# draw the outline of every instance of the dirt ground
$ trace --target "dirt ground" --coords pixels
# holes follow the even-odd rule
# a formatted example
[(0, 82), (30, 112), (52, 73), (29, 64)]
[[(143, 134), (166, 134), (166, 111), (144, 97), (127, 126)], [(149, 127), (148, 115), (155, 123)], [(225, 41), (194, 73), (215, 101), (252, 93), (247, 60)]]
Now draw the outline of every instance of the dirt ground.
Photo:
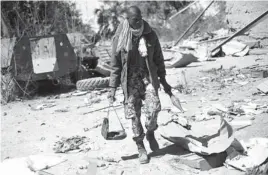
[[(13, 102), (3, 106), (1, 110), (1, 161), (7, 158), (12, 158), (44, 153), (53, 153), (53, 144), (62, 137), (85, 136), (90, 139), (89, 143), (91, 150), (86, 152), (70, 153), (61, 154), (69, 160), (46, 171), (56, 175), (65, 175), (82, 174), (88, 171), (79, 167), (86, 165), (88, 160), (98, 163), (98, 174), (108, 175), (109, 174), (125, 175), (138, 174), (163, 174), (167, 175), (184, 173), (185, 174), (243, 174), (238, 171), (231, 171), (224, 167), (213, 169), (209, 171), (200, 172), (174, 161), (176, 157), (186, 152), (178, 146), (174, 145), (161, 137), (159, 131), (155, 132), (161, 148), (159, 152), (155, 153), (151, 153), (147, 141), (145, 141), (145, 145), (151, 157), (150, 163), (145, 165), (139, 165), (137, 154), (136, 146), (132, 140), (132, 135), (130, 122), (124, 118), (123, 108), (116, 109), (119, 115), (127, 132), (128, 136), (126, 139), (119, 141), (108, 141), (103, 139), (100, 132), (102, 120), (106, 115), (106, 111), (100, 111), (88, 114), (82, 114), (85, 112), (107, 106), (107, 91), (97, 95), (102, 101), (87, 107), (80, 107), (86, 105), (84, 100), (90, 94), (97, 93), (96, 91), (80, 96), (75, 96), (65, 97), (62, 95), (58, 98), (54, 95), (36, 98), (32, 100)], [(216, 88), (213, 83), (204, 83), (200, 86), (200, 78), (213, 75), (200, 72), (202, 70), (207, 70), (213, 68), (220, 68), (227, 69), (235, 65), (237, 70), (254, 64), (268, 65), (268, 57), (264, 55), (262, 56), (228, 57), (220, 58), (215, 61), (207, 62), (199, 62), (193, 63), (185, 68), (167, 70), (167, 80), (173, 86), (177, 85), (180, 78), (182, 69), (186, 72), (186, 77), (189, 89), (196, 89), (190, 94), (182, 94), (178, 93), (178, 97), (182, 100), (187, 102), (182, 104), (187, 110), (186, 115), (194, 114), (213, 103), (217, 103), (227, 106), (234, 100), (251, 99), (260, 103), (264, 104), (268, 102), (268, 96), (251, 95), (257, 91), (256, 86), (265, 80), (261, 78), (250, 78), (246, 79), (249, 83), (242, 86), (236, 83), (232, 83), (224, 88), (220, 89)], [(235, 135), (238, 140), (242, 139), (246, 140), (255, 137), (268, 137), (268, 113), (256, 115), (251, 126), (236, 131)], [(40, 110), (34, 111), (29, 107), (49, 101), (54, 101), (56, 106)], [(171, 103), (167, 95), (160, 89), (160, 96), (162, 108), (170, 107)], [(159, 117), (160, 124), (167, 117), (164, 112), (160, 112)], [(119, 92), (117, 96), (118, 102), (122, 101), (122, 94)], [(66, 112), (57, 112), (57, 109), (67, 109)], [(219, 101), (213, 101), (216, 97)], [(104, 160), (100, 161), (101, 156)]]

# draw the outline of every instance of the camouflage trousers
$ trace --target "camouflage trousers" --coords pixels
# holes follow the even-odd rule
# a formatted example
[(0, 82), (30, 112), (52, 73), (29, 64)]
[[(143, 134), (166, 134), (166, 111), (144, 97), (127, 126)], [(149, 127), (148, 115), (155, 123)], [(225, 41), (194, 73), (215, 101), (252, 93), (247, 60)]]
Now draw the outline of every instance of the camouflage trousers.
[[(157, 123), (157, 118), (158, 114), (161, 110), (161, 106), (158, 94), (150, 83), (148, 83), (148, 79), (144, 77), (144, 73), (141, 72), (143, 71), (137, 70), (133, 70), (128, 73), (127, 89), (128, 93), (128, 98), (125, 102), (125, 115), (127, 119), (132, 119), (133, 140), (137, 142), (141, 141), (144, 139), (145, 133), (144, 135), (144, 130), (141, 121), (141, 115), (142, 107), (143, 107), (146, 118), (145, 126), (147, 130), (147, 132), (151, 132), (156, 130), (158, 126)], [(142, 101), (144, 101), (144, 106), (142, 105)]]

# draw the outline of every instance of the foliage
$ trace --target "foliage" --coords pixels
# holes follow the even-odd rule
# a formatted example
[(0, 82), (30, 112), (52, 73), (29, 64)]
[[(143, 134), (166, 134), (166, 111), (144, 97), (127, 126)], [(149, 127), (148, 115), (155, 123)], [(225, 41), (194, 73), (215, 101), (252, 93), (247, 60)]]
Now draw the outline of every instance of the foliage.
[(1, 1), (1, 8), (2, 14), (8, 24), (11, 37), (12, 36), (20, 37), (25, 35), (30, 36), (38, 36), (42, 35), (62, 33), (73, 32), (78, 30), (82, 30), (89, 27), (82, 24), (79, 12), (76, 8), (75, 3), (64, 1)]
[(133, 2), (129, 1), (131, 2), (126, 2), (127, 4), (127, 6), (132, 6), (134, 5), (139, 7), (143, 13), (145, 19), (156, 19), (161, 21), (165, 21), (172, 15), (177, 12), (182, 8), (192, 2), (190, 1), (148, 1), (138, 2), (140, 1)]
[[(133, 5), (137, 6), (141, 9), (142, 13), (144, 19), (149, 22), (151, 26), (156, 32), (162, 41), (169, 41), (176, 40), (190, 25), (203, 10), (205, 7), (200, 4), (202, 3), (196, 3), (194, 6), (197, 8), (191, 8), (181, 13), (171, 20), (168, 19), (177, 12), (189, 5), (192, 1), (122, 1), (118, 2), (114, 1), (104, 1), (104, 5), (102, 11), (104, 19), (109, 19), (113, 11), (118, 19), (122, 15), (128, 7)], [(203, 15), (190, 30), (185, 36), (184, 38), (187, 38), (193, 34), (197, 34), (201, 35), (207, 32), (212, 32), (218, 30), (222, 28), (226, 28), (225, 19), (225, 14), (226, 2), (214, 2), (214, 3), (209, 10), (213, 9), (219, 11), (214, 15), (207, 16)], [(107, 20), (103, 20), (106, 25)]]
[[(178, 11), (192, 2), (190, 1), (103, 1), (104, 4), (102, 8), (97, 10), (101, 10), (103, 24), (98, 24), (105, 26), (113, 25), (115, 26), (111, 27), (116, 29), (119, 23), (119, 19), (122, 14), (125, 13), (126, 9), (131, 6), (138, 6), (142, 12), (143, 18), (148, 21), (150, 21), (150, 24), (154, 27), (161, 27), (165, 26), (166, 22), (169, 18), (171, 16)], [(112, 22), (114, 17), (116, 17), (115, 22), (111, 24), (111, 22), (109, 25), (109, 21), (112, 20)], [(111, 34), (111, 36), (114, 32), (114, 30)]]
[[(24, 36), (32, 37), (37, 36), (50, 35), (73, 32), (85, 32), (89, 33), (90, 26), (82, 23), (82, 19), (80, 17), (80, 12), (76, 9), (76, 5), (74, 2), (62, 1), (1, 1), (1, 37), (17, 37), (18, 39)], [(33, 81), (25, 82), (20, 82), (15, 79), (13, 74), (12, 67), (14, 66), (9, 66), (5, 72), (2, 72), (1, 87), (2, 102), (8, 102), (14, 100), (18, 96), (24, 95), (31, 96), (35, 91), (37, 89), (34, 85)], [(9, 59), (2, 56), (1, 59)], [(2, 69), (2, 71), (7, 68)]]
[[(197, 35), (201, 36), (208, 32), (212, 32), (226, 27), (225, 24), (225, 14), (226, 2), (217, 1), (212, 4), (208, 11), (213, 9), (217, 11), (218, 12), (214, 15), (205, 16), (206, 12), (205, 13), (193, 26), (185, 36), (184, 39), (189, 37), (190, 36)], [(191, 24), (198, 16), (204, 9), (204, 7), (202, 8), (198, 2), (196, 6), (201, 8), (197, 9), (187, 10), (187, 11), (174, 18), (171, 22), (171, 30), (164, 29), (166, 30), (165, 32), (170, 34), (166, 40), (170, 40), (170, 38), (179, 38)]]

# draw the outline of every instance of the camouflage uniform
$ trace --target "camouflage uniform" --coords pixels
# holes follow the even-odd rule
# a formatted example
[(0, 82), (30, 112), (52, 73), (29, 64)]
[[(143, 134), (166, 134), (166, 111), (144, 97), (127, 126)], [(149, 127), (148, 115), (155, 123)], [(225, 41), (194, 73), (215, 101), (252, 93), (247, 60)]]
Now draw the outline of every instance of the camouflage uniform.
[(144, 26), (142, 36), (146, 41), (147, 55), (146, 59), (142, 58), (138, 50), (139, 42), (140, 38), (136, 38), (133, 34), (132, 43), (132, 49), (128, 51), (122, 49), (117, 52), (117, 47), (120, 33), (123, 31), (123, 24), (120, 24), (114, 37), (112, 42), (112, 46), (111, 67), (112, 67), (109, 86), (116, 88), (121, 85), (124, 93), (125, 105), (125, 116), (132, 120), (132, 127), (134, 135), (133, 139), (137, 142), (143, 139), (145, 135), (140, 121), (141, 113), (142, 101), (145, 101), (144, 108), (145, 115), (147, 120), (145, 125), (148, 131), (153, 131), (157, 129), (157, 115), (161, 109), (160, 101), (157, 92), (160, 86), (160, 79), (164, 80), (166, 75), (164, 60), (159, 40), (155, 32), (151, 28), (147, 22), (143, 20)]
[(141, 69), (133, 67), (135, 68), (129, 68), (127, 85), (128, 99), (126, 100), (125, 109), (125, 115), (127, 119), (131, 119), (132, 121), (132, 128), (134, 136), (133, 135), (133, 140), (137, 142), (143, 140), (145, 135), (144, 132), (141, 122), (141, 117), (142, 99), (145, 103), (144, 106), (144, 110), (146, 118), (146, 121), (145, 126), (147, 130), (148, 131), (152, 131), (156, 130), (158, 126), (157, 123), (157, 116), (161, 109), (160, 101), (158, 95), (158, 94), (154, 89), (152, 85), (148, 83), (148, 76), (144, 76), (147, 74)]

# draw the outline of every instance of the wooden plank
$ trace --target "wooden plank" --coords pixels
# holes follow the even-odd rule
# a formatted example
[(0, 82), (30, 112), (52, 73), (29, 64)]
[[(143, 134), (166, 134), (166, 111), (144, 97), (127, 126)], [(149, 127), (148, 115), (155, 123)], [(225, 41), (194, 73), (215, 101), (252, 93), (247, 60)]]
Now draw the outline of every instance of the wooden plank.
[(222, 37), (209, 40), (202, 41), (196, 44), (204, 44), (205, 43), (212, 42), (225, 39), (231, 36), (229, 34), (228, 36), (224, 36)]
[(260, 20), (261, 19), (268, 14), (268, 10), (266, 11), (261, 15), (247, 25), (246, 26), (235, 33), (230, 37), (228, 38), (218, 45), (213, 49), (212, 48), (211, 53), (218, 49), (225, 44), (240, 34), (244, 33), (245, 32), (253, 26), (253, 24), (254, 24)]
[[(98, 109), (87, 112), (83, 113), (83, 115), (84, 115), (95, 112), (99, 111), (110, 108), (108, 105), (107, 107), (105, 107)], [(118, 105), (114, 106), (114, 108), (121, 107), (125, 107), (122, 105)]]
[(212, 0), (210, 3), (201, 13), (192, 23), (180, 37), (175, 43), (174, 46), (176, 46), (180, 41), (192, 27), (202, 16), (212, 4), (213, 4), (214, 0)]
[(54, 174), (44, 171), (40, 171), (39, 170), (38, 175), (54, 175)]

